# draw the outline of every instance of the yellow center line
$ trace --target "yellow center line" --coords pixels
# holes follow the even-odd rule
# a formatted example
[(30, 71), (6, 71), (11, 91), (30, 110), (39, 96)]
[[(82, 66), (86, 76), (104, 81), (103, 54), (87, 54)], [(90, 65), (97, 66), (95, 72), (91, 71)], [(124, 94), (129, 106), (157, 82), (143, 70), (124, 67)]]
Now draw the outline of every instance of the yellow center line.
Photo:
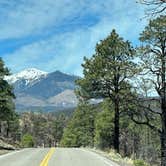
[(55, 148), (51, 148), (44, 158), (40, 164), (40, 166), (48, 166), (48, 163), (55, 150)]

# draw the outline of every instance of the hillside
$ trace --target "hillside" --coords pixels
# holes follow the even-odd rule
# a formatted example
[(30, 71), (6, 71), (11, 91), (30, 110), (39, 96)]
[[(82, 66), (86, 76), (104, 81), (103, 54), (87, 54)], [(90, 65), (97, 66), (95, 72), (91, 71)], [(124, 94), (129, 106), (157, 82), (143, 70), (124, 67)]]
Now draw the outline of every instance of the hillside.
[(75, 80), (79, 77), (66, 74), (59, 71), (57, 71), (50, 73), (44, 72), (34, 68), (30, 68), (22, 71), (16, 74), (9, 76), (6, 77), (6, 79), (9, 83), (13, 85), (16, 98), (15, 102), (17, 111), (32, 110), (54, 111), (69, 108), (75, 108), (78, 102), (76, 97), (74, 93), (75, 85)]

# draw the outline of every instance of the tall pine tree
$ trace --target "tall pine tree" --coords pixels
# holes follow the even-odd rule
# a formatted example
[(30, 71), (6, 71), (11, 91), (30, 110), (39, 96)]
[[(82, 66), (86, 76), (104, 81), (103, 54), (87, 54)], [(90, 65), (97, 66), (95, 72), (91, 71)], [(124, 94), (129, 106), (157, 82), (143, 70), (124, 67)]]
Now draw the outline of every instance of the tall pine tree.
[(83, 65), (83, 69), (84, 78), (77, 80), (77, 86), (78, 84), (77, 93), (81, 99), (98, 98), (110, 98), (113, 104), (114, 109), (114, 147), (117, 152), (119, 152), (119, 129), (120, 109), (121, 103), (126, 99), (129, 94), (130, 90), (130, 85), (128, 81), (131, 78), (138, 72), (136, 64), (133, 61), (135, 55), (135, 51), (131, 45), (129, 41), (125, 41), (117, 34), (114, 29), (109, 36), (104, 40), (97, 44), (96, 49), (96, 53), (90, 59), (84, 58), (85, 61)]
[(4, 62), (0, 57), (0, 125), (2, 122), (6, 122), (8, 127), (7, 126), (7, 135), (10, 133), (8, 133), (11, 130), (9, 129), (11, 121), (14, 121), (16, 117), (16, 114), (14, 110), (15, 109), (13, 100), (15, 97), (12, 86), (8, 84), (9, 83), (5, 80), (4, 79), (5, 76), (10, 74), (10, 73), (7, 67), (6, 69)]
[[(156, 130), (158, 133), (160, 137), (161, 141), (161, 166), (166, 166), (166, 27), (166, 16), (161, 16), (153, 20), (150, 20), (149, 25), (145, 27), (145, 30), (141, 33), (140, 38), (140, 40), (143, 44), (143, 46), (139, 49), (140, 53), (140, 57), (142, 66), (145, 72), (143, 73), (146, 75), (145, 80), (147, 80), (147, 84), (149, 81), (153, 86), (151, 88), (157, 92), (159, 98), (155, 101), (153, 98), (151, 101), (151, 106), (149, 103), (149, 107), (142, 108), (143, 111), (144, 109), (144, 117), (141, 118), (142, 122), (141, 120), (133, 116), (132, 118), (135, 122), (139, 124), (143, 124), (149, 126), (152, 130)], [(161, 128), (157, 125), (156, 124), (156, 119), (154, 121), (154, 117), (157, 117), (158, 120), (159, 118), (160, 124)], [(158, 110), (155, 106), (154, 108), (155, 103), (159, 103), (160, 110)], [(155, 110), (153, 109), (156, 108)]]

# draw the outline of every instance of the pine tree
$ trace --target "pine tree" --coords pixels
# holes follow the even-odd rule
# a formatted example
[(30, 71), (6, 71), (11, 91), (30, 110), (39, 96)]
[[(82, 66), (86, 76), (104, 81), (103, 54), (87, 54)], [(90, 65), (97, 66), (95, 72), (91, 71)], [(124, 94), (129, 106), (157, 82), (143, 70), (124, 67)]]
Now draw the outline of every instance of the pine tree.
[[(145, 106), (140, 108), (144, 111), (141, 116), (141, 120), (137, 118), (133, 116), (132, 119), (138, 124), (143, 124), (148, 126), (153, 130), (157, 131), (160, 137), (161, 141), (161, 166), (166, 166), (166, 27), (166, 16), (161, 16), (153, 20), (150, 20), (149, 24), (145, 27), (145, 30), (141, 33), (140, 37), (140, 41), (143, 42), (143, 46), (139, 49), (140, 58), (141, 60), (141, 64), (144, 70), (145, 78), (145, 79), (153, 85), (152, 88), (153, 92), (155, 90), (157, 93), (159, 97), (157, 100), (152, 98), (151, 101), (149, 98), (149, 103), (147, 108), (146, 106), (147, 101), (145, 101), (145, 104), (141, 103), (139, 104)], [(157, 109), (158, 105), (161, 110)], [(158, 122), (160, 123), (158, 126)], [(153, 109), (156, 108), (155, 110)]]
[(15, 117), (16, 119), (16, 114), (14, 110), (15, 108), (13, 100), (15, 97), (15, 95), (14, 95), (12, 86), (8, 84), (9, 83), (5, 80), (4, 79), (5, 76), (10, 74), (8, 68), (6, 68), (4, 63), (2, 59), (0, 57), (0, 123), (4, 121), (6, 121), (8, 126), (7, 133), (8, 136), (8, 132), (10, 129), (9, 130), (10, 122), (16, 120)]
[(73, 116), (69, 123), (64, 131), (63, 136), (61, 142), (61, 146), (72, 147), (78, 147), (82, 146), (84, 147), (88, 146), (93, 147), (94, 145), (94, 123), (96, 114), (96, 110), (91, 106), (87, 104), (83, 103), (85, 104), (79, 104), (79, 105), (75, 111)]
[(112, 106), (110, 101), (109, 100), (105, 100), (102, 104), (102, 111), (98, 113), (97, 117), (96, 115), (95, 126), (95, 136), (94, 140), (95, 142), (95, 146), (101, 149), (111, 148), (113, 144), (113, 136), (114, 130), (113, 132), (114, 127), (113, 120), (113, 111), (110, 111), (110, 109)]
[(96, 53), (90, 59), (84, 58), (85, 61), (83, 65), (83, 69), (84, 78), (77, 80), (78, 87), (76, 91), (80, 99), (87, 100), (91, 98), (108, 98), (112, 101), (114, 109), (114, 149), (119, 153), (119, 129), (120, 107), (121, 103), (126, 99), (130, 92), (130, 85), (128, 81), (131, 78), (138, 72), (137, 67), (133, 60), (135, 56), (135, 51), (131, 45), (129, 41), (125, 41), (117, 34), (114, 29), (106, 39), (99, 42), (96, 47)]

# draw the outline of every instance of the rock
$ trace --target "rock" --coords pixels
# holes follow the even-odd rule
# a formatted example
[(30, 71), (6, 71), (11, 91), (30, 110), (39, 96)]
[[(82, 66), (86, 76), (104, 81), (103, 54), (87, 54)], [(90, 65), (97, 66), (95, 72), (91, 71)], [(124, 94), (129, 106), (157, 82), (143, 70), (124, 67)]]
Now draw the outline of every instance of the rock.
[(16, 148), (12, 145), (9, 144), (5, 142), (1, 139), (0, 140), (0, 150), (4, 149), (7, 150), (15, 150)]

